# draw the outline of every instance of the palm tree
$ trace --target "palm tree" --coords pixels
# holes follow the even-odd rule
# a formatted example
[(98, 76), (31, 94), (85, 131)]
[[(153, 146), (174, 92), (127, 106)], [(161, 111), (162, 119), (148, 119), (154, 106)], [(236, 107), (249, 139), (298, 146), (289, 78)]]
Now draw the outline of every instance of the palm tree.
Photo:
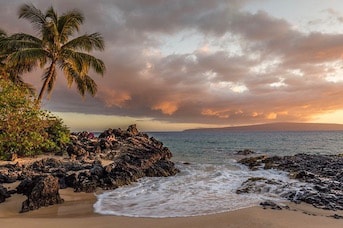
[(19, 18), (23, 18), (28, 20), (32, 23), (35, 30), (39, 33), (39, 38), (28, 34), (18, 33), (11, 36), (0, 41), (0, 48), (12, 48), (13, 52), (8, 55), (8, 63), (11, 67), (24, 66), (28, 69), (38, 65), (44, 69), (43, 80), (43, 84), (37, 99), (39, 103), (46, 92), (51, 93), (57, 76), (57, 66), (61, 69), (66, 77), (69, 88), (75, 82), (79, 92), (83, 97), (88, 91), (93, 97), (97, 90), (97, 86), (94, 80), (87, 74), (91, 68), (97, 73), (103, 75), (105, 68), (103, 61), (87, 53), (93, 50), (104, 50), (104, 42), (102, 36), (98, 33), (87, 34), (71, 39), (78, 30), (84, 19), (83, 15), (77, 10), (68, 11), (59, 17), (52, 6), (44, 13), (31, 4), (24, 4), (19, 11)]

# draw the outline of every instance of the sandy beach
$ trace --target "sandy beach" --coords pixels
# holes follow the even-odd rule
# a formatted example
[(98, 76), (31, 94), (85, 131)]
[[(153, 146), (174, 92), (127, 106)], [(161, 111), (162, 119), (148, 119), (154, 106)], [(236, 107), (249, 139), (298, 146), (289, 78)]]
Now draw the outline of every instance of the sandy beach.
[(291, 210), (278, 210), (264, 209), (260, 207), (255, 207), (217, 214), (211, 215), (190, 217), (178, 218), (138, 218), (115, 216), (106, 216), (93, 213), (93, 205), (96, 199), (94, 193), (75, 193), (70, 189), (64, 189), (60, 191), (61, 195), (65, 200), (64, 204), (42, 208), (38, 210), (20, 214), (18, 212), (25, 197), (20, 195), (15, 195), (8, 199), (4, 203), (0, 204), (0, 226), (5, 228), (24, 227), (31, 228), (36, 227), (63, 228), (72, 227), (122, 227), (133, 228), (138, 227), (145, 228), (158, 227), (156, 228), (190, 227), (198, 228), (217, 227), (297, 227), (343, 227), (343, 219), (336, 219), (327, 216), (336, 214), (343, 215), (343, 212), (327, 211), (316, 209), (309, 205), (299, 204), (301, 205), (289, 204)]

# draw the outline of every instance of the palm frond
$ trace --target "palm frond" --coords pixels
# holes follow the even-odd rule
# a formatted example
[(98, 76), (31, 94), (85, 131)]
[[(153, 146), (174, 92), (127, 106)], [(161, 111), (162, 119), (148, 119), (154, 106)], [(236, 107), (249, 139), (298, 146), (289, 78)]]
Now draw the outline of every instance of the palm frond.
[(72, 65), (66, 62), (62, 67), (63, 67), (64, 75), (65, 73), (68, 82), (68, 86), (71, 87), (73, 83), (74, 82), (75, 82), (79, 93), (83, 96), (85, 96), (86, 91), (87, 92), (93, 96), (96, 94), (97, 90), (97, 86), (95, 82), (89, 75), (85, 74), (81, 74), (75, 71), (75, 70), (72, 66)]
[(84, 74), (88, 74), (88, 69), (91, 68), (97, 73), (103, 75), (106, 69), (104, 62), (102, 60), (98, 59), (91, 55), (85, 53), (79, 52), (74, 52), (70, 50), (67, 50), (63, 49), (62, 55), (75, 65), (76, 67), (77, 65), (80, 73), (80, 68)]
[(71, 63), (70, 63), (66, 61), (64, 61), (60, 66), (64, 73), (67, 80), (68, 85), (69, 89), (72, 85), (76, 77), (78, 77), (78, 75), (77, 71), (74, 70), (74, 68)]
[(86, 86), (87, 92), (89, 92), (92, 96), (96, 96), (95, 95), (97, 91), (97, 84), (95, 82), (90, 76), (86, 75), (85, 74), (84, 79)]
[(42, 48), (42, 41), (39, 39), (33, 36), (27, 34), (17, 33), (19, 34), (14, 34), (11, 36), (0, 40), (0, 50), (4, 50), (8, 53), (13, 52), (20, 49), (31, 48)]
[(58, 29), (60, 36), (60, 42), (63, 44), (67, 42), (70, 36), (74, 34), (75, 31), (79, 31), (79, 28), (82, 23), (83, 23), (84, 19), (82, 13), (76, 10), (72, 10), (64, 14), (59, 18), (58, 23)]
[(86, 89), (85, 84), (80, 75), (74, 68), (72, 64), (69, 62), (64, 62), (61, 66), (61, 67), (63, 70), (68, 82), (68, 86), (69, 88), (72, 86), (73, 82), (76, 82), (77, 88), (79, 93), (83, 96), (85, 95), (85, 93)]
[(38, 62), (46, 62), (46, 59), (49, 53), (48, 53), (44, 50), (40, 48), (29, 48), (31, 49), (27, 49), (19, 50), (10, 54), (9, 53), (8, 60), (9, 66), (13, 67), (14, 66), (22, 65), (27, 66), (32, 66), (30, 65), (35, 64)]
[(97, 86), (95, 82), (91, 77), (87, 75), (83, 75), (76, 78), (75, 83), (76, 81), (77, 88), (80, 94), (84, 97), (87, 91), (90, 95), (94, 96), (96, 94), (97, 90)]
[(103, 37), (98, 33), (93, 33), (89, 35), (87, 34), (80, 36), (74, 39), (69, 41), (69, 42), (62, 46), (62, 49), (68, 49), (77, 50), (84, 51), (82, 50), (89, 52), (93, 50), (104, 50), (104, 46), (105, 48)]
[(69, 66), (67, 67), (73, 68), (74, 71), (79, 73), (83, 72), (87, 73), (89, 71), (85, 71), (89, 68), (85, 69), (84, 63), (80, 57), (79, 59), (76, 55), (75, 57), (75, 52), (67, 49), (68, 50), (62, 50), (60, 54), (60, 59), (59, 64), (62, 69), (65, 67), (63, 66)]
[(54, 50), (58, 50), (61, 45), (60, 46), (59, 38), (59, 34), (57, 26), (53, 21), (51, 21), (47, 23), (43, 31), (43, 44), (47, 49)]
[(47, 11), (45, 15), (45, 17), (50, 19), (51, 21), (57, 25), (58, 23), (58, 16), (53, 7), (50, 7)]
[(19, 40), (30, 41), (34, 43), (41, 43), (42, 41), (42, 40), (36, 37), (29, 34), (21, 33), (16, 33), (14, 34), (10, 36), (9, 35), (9, 39), (15, 40)]
[(43, 29), (46, 21), (45, 15), (37, 8), (32, 4), (25, 4), (21, 6), (19, 10), (19, 18), (23, 18), (28, 20), (32, 23), (35, 30), (40, 31)]

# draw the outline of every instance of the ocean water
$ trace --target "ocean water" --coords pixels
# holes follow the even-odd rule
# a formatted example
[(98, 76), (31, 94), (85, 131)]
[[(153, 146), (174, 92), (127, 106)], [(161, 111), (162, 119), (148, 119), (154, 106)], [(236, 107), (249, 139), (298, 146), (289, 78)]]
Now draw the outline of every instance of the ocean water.
[[(307, 185), (288, 178), (286, 173), (274, 170), (265, 170), (251, 171), (246, 167), (236, 162), (242, 157), (234, 154), (239, 150), (250, 149), (260, 154), (275, 155), (293, 155), (298, 153), (321, 154), (336, 154), (343, 153), (343, 132), (335, 132), (159, 132), (150, 133), (148, 134), (163, 142), (173, 153), (173, 160), (181, 172), (175, 176), (164, 178), (143, 178), (136, 183), (97, 195), (97, 201), (94, 205), (95, 213), (139, 217), (179, 217), (211, 214), (240, 209), (257, 205), (262, 201), (269, 199), (282, 202), (285, 191), (292, 190), (297, 191)], [(236, 194), (236, 190), (240, 187), (242, 183), (252, 177), (265, 177), (280, 182), (279, 186), (262, 186), (262, 191), (257, 194)]]

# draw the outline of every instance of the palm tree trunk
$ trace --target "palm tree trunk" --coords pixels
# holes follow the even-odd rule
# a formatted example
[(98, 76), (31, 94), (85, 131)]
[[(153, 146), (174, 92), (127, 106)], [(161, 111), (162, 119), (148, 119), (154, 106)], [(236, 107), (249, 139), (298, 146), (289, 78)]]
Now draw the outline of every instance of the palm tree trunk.
[(38, 97), (37, 100), (38, 104), (39, 102), (40, 104), (43, 97), (43, 93), (44, 94), (48, 87), (48, 85), (53, 75), (54, 69), (56, 67), (56, 63), (54, 62), (52, 62), (49, 68), (48, 75), (44, 81), (43, 85), (41, 89)]

